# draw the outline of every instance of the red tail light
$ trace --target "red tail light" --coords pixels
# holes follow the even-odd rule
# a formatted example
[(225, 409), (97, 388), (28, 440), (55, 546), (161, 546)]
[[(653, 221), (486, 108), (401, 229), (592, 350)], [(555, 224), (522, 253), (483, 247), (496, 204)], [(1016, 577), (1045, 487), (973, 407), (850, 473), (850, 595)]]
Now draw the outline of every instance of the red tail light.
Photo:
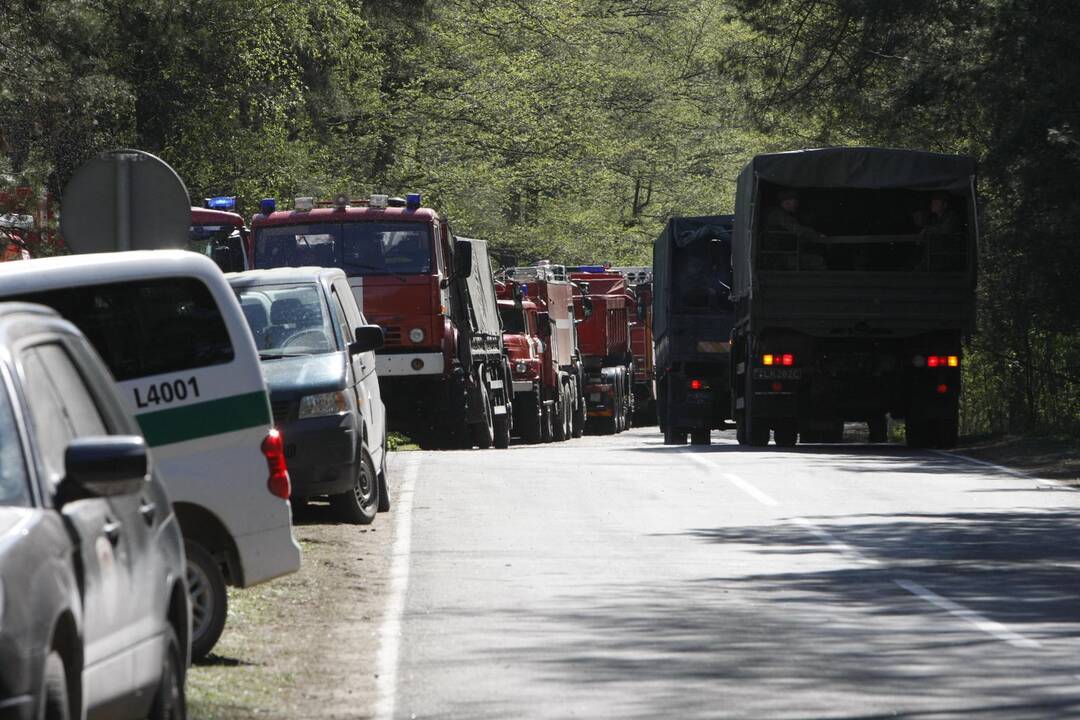
[(931, 355), (926, 358), (927, 367), (934, 368), (938, 368), (941, 364), (939, 356), (933, 356)]
[(288, 473), (284, 450), (284, 445), (280, 432), (276, 429), (271, 429), (262, 444), (261, 450), (266, 459), (269, 472), (268, 489), (273, 495), (288, 500), (291, 494), (291, 483)]
[(771, 387), (773, 393), (779, 393), (783, 391), (783, 384), (780, 382), (773, 382)]
[(689, 384), (691, 390), (701, 390), (703, 387), (703, 382), (699, 379), (692, 379)]
[(783, 354), (782, 357), (782, 365), (787, 366), (792, 366), (794, 362), (794, 356), (791, 354)]
[(939, 384), (936, 388), (936, 393), (943, 395), (948, 393), (948, 386), (944, 384)]

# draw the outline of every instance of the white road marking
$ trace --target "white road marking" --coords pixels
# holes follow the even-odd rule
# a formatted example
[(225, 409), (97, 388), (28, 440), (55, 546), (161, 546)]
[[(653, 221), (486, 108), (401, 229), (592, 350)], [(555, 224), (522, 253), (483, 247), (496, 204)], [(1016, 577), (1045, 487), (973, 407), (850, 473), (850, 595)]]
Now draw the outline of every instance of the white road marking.
[(871, 565), (881, 565), (879, 561), (864, 555), (854, 547), (840, 540), (835, 536), (805, 518), (795, 517), (790, 520), (816, 536), (832, 549), (847, 559), (856, 562)]
[(400, 643), (402, 631), (402, 619), (409, 576), (411, 540), (411, 516), (415, 482), (419, 469), (418, 457), (404, 467), (402, 479), (392, 512), (395, 516), (395, 535), (390, 572), (390, 588), (386, 605), (386, 611), (379, 631), (379, 648), (375, 665), (376, 673), (377, 699), (374, 716), (378, 720), (392, 720), (395, 710)]
[(977, 628), (999, 639), (1019, 648), (1038, 648), (1042, 645), (1037, 641), (1023, 636), (1011, 630), (1003, 624), (991, 620), (910, 580), (893, 580), (896, 584), (905, 590), (949, 613), (968, 622)]
[[(763, 505), (774, 507), (780, 504), (769, 495), (762, 491), (746, 480), (734, 474), (730, 473), (720, 472), (722, 476), (745, 493), (752, 497)], [(712, 462), (708, 460), (706, 455), (694, 453), (685, 453), (691, 460), (710, 469), (715, 470), (716, 466)]]

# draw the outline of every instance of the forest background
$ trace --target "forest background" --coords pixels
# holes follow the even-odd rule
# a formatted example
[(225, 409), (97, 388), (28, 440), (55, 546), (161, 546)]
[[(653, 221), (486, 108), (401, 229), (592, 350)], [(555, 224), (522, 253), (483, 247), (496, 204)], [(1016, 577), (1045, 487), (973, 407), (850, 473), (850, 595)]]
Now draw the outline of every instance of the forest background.
[(652, 240), (669, 216), (732, 212), (736, 173), (756, 153), (818, 146), (863, 144), (970, 153), (980, 161), (981, 236), (979, 328), (966, 349), (963, 431), (1080, 433), (1080, 194), (1080, 52), (1080, 7), (1068, 0), (324, 0), (8, 0), (0, 5), (0, 187), (29, 186), (59, 196), (72, 171), (88, 158), (114, 146), (137, 147), (158, 154), (180, 171), (193, 198), (237, 194), (242, 214), (250, 215), (260, 197), (419, 191), (464, 234), (488, 239), (503, 264), (535, 261), (649, 263)]

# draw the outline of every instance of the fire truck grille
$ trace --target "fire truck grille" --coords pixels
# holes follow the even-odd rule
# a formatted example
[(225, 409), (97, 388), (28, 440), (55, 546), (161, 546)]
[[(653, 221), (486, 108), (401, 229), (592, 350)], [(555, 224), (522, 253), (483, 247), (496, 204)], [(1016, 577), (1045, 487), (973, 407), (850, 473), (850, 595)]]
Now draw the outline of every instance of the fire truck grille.
[(384, 346), (400, 346), (402, 343), (402, 335), (400, 326), (384, 326)]

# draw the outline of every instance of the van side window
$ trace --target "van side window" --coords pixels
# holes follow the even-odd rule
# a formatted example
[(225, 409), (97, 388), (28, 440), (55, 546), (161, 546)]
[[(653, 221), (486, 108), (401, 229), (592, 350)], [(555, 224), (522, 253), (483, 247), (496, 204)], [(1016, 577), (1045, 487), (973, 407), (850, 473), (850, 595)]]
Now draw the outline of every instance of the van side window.
[(163, 278), (67, 288), (29, 294), (18, 299), (48, 305), (79, 327), (105, 361), (117, 381), (121, 381), (227, 363), (233, 360), (234, 352), (227, 329), (217, 304), (205, 284), (194, 278)]

